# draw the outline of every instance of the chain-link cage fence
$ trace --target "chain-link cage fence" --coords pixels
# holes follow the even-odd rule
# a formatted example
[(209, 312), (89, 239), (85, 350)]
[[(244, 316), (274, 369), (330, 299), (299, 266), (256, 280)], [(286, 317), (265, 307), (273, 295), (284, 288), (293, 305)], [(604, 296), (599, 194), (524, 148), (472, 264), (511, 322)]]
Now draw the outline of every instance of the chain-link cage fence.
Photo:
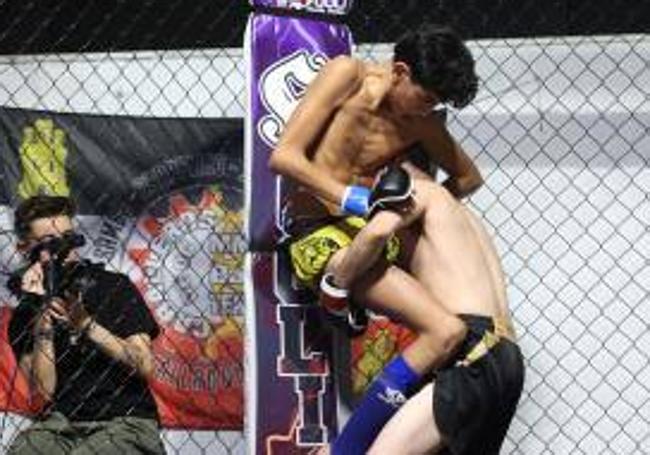
[[(479, 164), (486, 183), (470, 200), (491, 230), (503, 260), (511, 308), (527, 366), (524, 392), (502, 453), (539, 454), (642, 454), (650, 451), (648, 370), (648, 323), (650, 220), (649, 83), (650, 79), (648, 26), (635, 17), (649, 6), (625, 2), (503, 2), (438, 2), (426, 9), (418, 2), (406, 2), (397, 14), (365, 16), (365, 33), (392, 37), (425, 18), (430, 21), (451, 20), (467, 36), (478, 38), (470, 42), (482, 83), (476, 100), (468, 109), (450, 114), (450, 129)], [(390, 47), (358, 46), (359, 55), (382, 60), (390, 57)]]
[[(105, 269), (129, 275), (163, 331), (154, 342), (154, 393), (163, 427), (160, 437), (167, 453), (245, 453), (242, 426), (243, 361), (242, 356), (243, 321), (242, 260), (245, 247), (242, 229), (241, 136), (244, 90), (241, 48), (246, 3), (234, 2), (229, 7), (207, 2), (200, 8), (186, 8), (181, 3), (153, 2), (138, 5), (118, 2), (79, 5), (69, 2), (20, 4), (16, 2), (0, 3), (1, 38), (0, 77), (3, 135), (13, 137), (3, 142), (3, 162), (2, 255), (3, 276), (22, 266), (14, 235), (12, 205), (43, 188), (56, 194), (71, 195), (79, 207), (74, 226), (87, 239), (81, 255), (106, 264)], [(27, 416), (38, 410), (18, 372), (8, 366), (3, 384), (3, 413), (1, 454), (32, 422)], [(135, 388), (134, 381), (120, 376), (119, 369), (109, 369), (90, 359), (73, 366), (85, 380), (62, 378), (81, 389), (69, 393), (88, 394), (93, 378), (98, 388), (114, 385), (115, 391), (103, 390), (104, 401), (116, 403), (135, 393), (123, 393), (124, 382)], [(59, 357), (77, 360), (81, 356), (99, 356), (83, 339), (91, 336), (89, 331), (79, 336), (79, 349), (64, 340)], [(137, 203), (115, 182), (124, 178), (139, 181)], [(12, 357), (9, 311), (3, 312), (3, 329), (8, 331), (2, 355)], [(118, 437), (108, 441), (108, 453), (136, 450)], [(122, 324), (106, 322), (95, 312), (96, 322), (114, 333), (129, 333)], [(119, 293), (106, 288), (102, 305), (119, 305)], [(217, 29), (224, 40), (208, 48), (200, 43)], [(54, 450), (36, 440), (25, 440), (35, 454)], [(3, 284), (2, 299), (9, 309), (18, 303)], [(138, 432), (139, 444), (146, 445), (146, 428)], [(220, 158), (206, 158), (206, 149), (214, 148)], [(155, 143), (174, 143), (169, 154)], [(131, 403), (130, 407), (146, 415), (146, 406)], [(67, 411), (83, 419), (84, 408)], [(141, 169), (128, 168), (139, 159), (143, 160)], [(215, 122), (193, 123), (197, 119), (219, 119)], [(31, 335), (28, 326), (18, 337)], [(65, 403), (80, 401), (62, 396)], [(197, 150), (183, 155), (183, 148)]]
[[(357, 41), (356, 56), (377, 60), (390, 59), (390, 41), (417, 21), (451, 20), (470, 41), (482, 83), (475, 103), (449, 117), (450, 130), (477, 161), (486, 183), (470, 202), (485, 219), (502, 255), (512, 312), (527, 368), (524, 392), (502, 454), (650, 454), (649, 321), (650, 261), (650, 145), (647, 133), (650, 122), (650, 44), (643, 12), (647, 5), (636, 2), (497, 2), (408, 2), (398, 7), (391, 2), (360, 2), (348, 18)], [(245, 109), (244, 68), (241, 44), (247, 7), (243, 2), (200, 2), (189, 7), (181, 2), (18, 2), (0, 1), (0, 99), (4, 117), (20, 111), (20, 120), (34, 119), (21, 111), (51, 111), (73, 115), (143, 117), (153, 119), (160, 130), (176, 128), (159, 119), (200, 119), (243, 118)], [(216, 187), (201, 183), (167, 198), (152, 200), (134, 216), (134, 211), (98, 213), (86, 209), (77, 219), (78, 229), (96, 244), (103, 239), (114, 244), (107, 266), (128, 274), (148, 298), (163, 303), (155, 314), (161, 321), (177, 321), (173, 314), (182, 314), (204, 334), (200, 347), (186, 348), (187, 338), (162, 338), (170, 351), (198, 349), (207, 361), (230, 359), (229, 381), (242, 377), (242, 351), (226, 336), (210, 344), (212, 332), (229, 333), (236, 344), (243, 334), (241, 260), (241, 180)], [(245, 453), (244, 433), (223, 422), (220, 430), (164, 429), (161, 434), (168, 453)], [(2, 272), (8, 274), (21, 264), (13, 228), (12, 206), (18, 199), (6, 193), (0, 211)], [(1, 452), (30, 421), (13, 412), (3, 415)], [(188, 292), (217, 300), (222, 311), (211, 315), (206, 307), (164, 303)], [(188, 362), (158, 364), (159, 373), (201, 383)], [(2, 149), (3, 178), (19, 181), (24, 170)], [(13, 377), (4, 381), (7, 410), (18, 385)], [(182, 132), (200, 143), (203, 128), (182, 127)], [(7, 306), (15, 305), (15, 298), (3, 286), (0, 296)], [(129, 122), (104, 131), (129, 133)], [(38, 139), (47, 128), (30, 122)], [(71, 119), (69, 132), (83, 121)], [(156, 279), (173, 284), (156, 288)], [(5, 346), (2, 357), (14, 355)], [(173, 176), (160, 171), (163, 180)]]

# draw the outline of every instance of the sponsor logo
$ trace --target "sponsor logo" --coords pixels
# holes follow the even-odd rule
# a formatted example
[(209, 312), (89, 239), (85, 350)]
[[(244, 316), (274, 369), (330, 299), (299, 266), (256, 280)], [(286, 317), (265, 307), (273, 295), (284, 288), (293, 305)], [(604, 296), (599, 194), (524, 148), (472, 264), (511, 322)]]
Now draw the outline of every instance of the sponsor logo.
[(286, 255), (275, 255), (275, 293), (280, 303), (276, 308), (276, 320), (279, 326), (280, 345), (277, 360), (277, 376), (293, 379), (293, 386), (297, 401), (297, 415), (295, 441), (297, 446), (316, 446), (328, 443), (328, 428), (325, 422), (326, 402), (325, 398), (331, 373), (323, 349), (332, 341), (320, 334), (316, 335), (308, 329), (309, 321), (318, 320), (320, 308), (316, 305), (294, 304), (288, 303), (296, 300), (291, 280), (291, 268)]
[(396, 408), (400, 407), (400, 406), (406, 402), (406, 398), (404, 394), (400, 391), (387, 386), (384, 392), (378, 394), (378, 398), (390, 405)]
[(346, 14), (350, 9), (352, 5), (352, 0), (280, 0), (278, 4), (279, 7), (302, 10), (310, 12), (326, 13), (333, 14)]

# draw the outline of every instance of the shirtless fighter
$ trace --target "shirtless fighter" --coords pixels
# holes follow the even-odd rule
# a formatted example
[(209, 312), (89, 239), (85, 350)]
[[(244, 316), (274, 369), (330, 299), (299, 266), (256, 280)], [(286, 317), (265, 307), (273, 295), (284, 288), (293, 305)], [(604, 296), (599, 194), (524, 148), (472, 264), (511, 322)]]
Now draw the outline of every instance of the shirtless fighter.
[[(468, 331), (459, 349), (441, 366), (435, 369), (435, 380), (407, 402), (384, 428), (370, 450), (370, 454), (413, 454), (436, 453), (445, 446), (454, 455), (498, 455), (516, 408), (523, 387), (524, 367), (522, 355), (517, 345), (509, 314), (504, 277), (496, 250), (480, 219), (465, 205), (453, 198), (444, 188), (416, 170), (410, 170), (410, 174), (396, 166), (387, 170), (379, 181), (384, 196), (388, 187), (392, 199), (384, 198), (381, 208), (355, 238), (338, 265), (345, 269), (346, 262), (371, 261), (373, 248), (381, 250), (396, 230), (403, 229), (404, 222), (411, 223), (410, 217), (417, 216), (418, 233), (415, 246), (409, 251), (409, 270), (448, 311), (459, 316), (467, 325)], [(366, 416), (355, 413), (333, 446), (335, 453), (366, 453), (358, 450), (358, 422)], [(412, 192), (397, 191), (399, 182), (408, 181), (411, 176), (414, 180), (403, 186), (413, 188)], [(409, 198), (395, 198), (399, 194), (410, 194)]]
[[(366, 63), (347, 57), (339, 57), (326, 64), (309, 88), (287, 124), (280, 141), (270, 158), (270, 167), (299, 185), (288, 201), (286, 211), (290, 222), (285, 226), (294, 239), (290, 249), (296, 276), (307, 285), (316, 287), (327, 266), (333, 270), (344, 249), (363, 225), (371, 195), (369, 187), (381, 167), (404, 158), (409, 147), (419, 142), (431, 159), (451, 176), (442, 184), (453, 195), (461, 197), (474, 191), (482, 182), (478, 170), (432, 110), (441, 103), (449, 103), (459, 108), (468, 104), (476, 95), (477, 81), (472, 56), (455, 32), (447, 27), (425, 26), (408, 34), (396, 44), (393, 61), (385, 64)], [(461, 319), (444, 308), (440, 301), (412, 276), (397, 266), (379, 266), (355, 280), (351, 291), (356, 302), (393, 315), (417, 333), (418, 337), (405, 351), (387, 366), (370, 388), (358, 410), (364, 429), (352, 432), (360, 438), (347, 444), (341, 437), (339, 453), (364, 453), (380, 430), (424, 373), (443, 364), (465, 337), (468, 328)], [(396, 238), (385, 248), (387, 261), (408, 258), (408, 247), (400, 254)], [(423, 204), (413, 208), (408, 218), (412, 221), (421, 216)], [(354, 415), (348, 427), (355, 428)]]

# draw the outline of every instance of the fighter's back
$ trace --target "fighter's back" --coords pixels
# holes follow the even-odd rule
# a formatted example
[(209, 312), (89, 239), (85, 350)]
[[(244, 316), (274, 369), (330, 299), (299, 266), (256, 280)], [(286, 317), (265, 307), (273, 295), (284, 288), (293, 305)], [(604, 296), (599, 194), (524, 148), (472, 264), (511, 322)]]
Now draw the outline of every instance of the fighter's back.
[[(423, 228), (418, 247), (414, 249), (411, 265), (411, 270), (440, 302), (451, 312), (459, 314), (471, 314), (508, 317), (508, 310), (504, 277), (497, 252), (491, 239), (481, 221), (466, 205), (458, 201), (441, 186), (430, 181), (420, 182), (415, 186), (426, 185), (425, 189), (420, 188), (420, 195), (425, 190), (428, 207), (423, 220)], [(424, 264), (436, 264), (430, 266)]]

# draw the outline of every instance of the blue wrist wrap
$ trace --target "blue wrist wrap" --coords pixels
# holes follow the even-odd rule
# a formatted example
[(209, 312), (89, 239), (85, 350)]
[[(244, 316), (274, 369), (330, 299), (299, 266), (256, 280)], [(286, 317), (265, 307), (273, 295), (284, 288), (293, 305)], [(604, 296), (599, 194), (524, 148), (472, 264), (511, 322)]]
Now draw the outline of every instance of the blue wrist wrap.
[(343, 213), (350, 215), (365, 216), (368, 210), (368, 203), (370, 195), (370, 189), (362, 186), (347, 186), (344, 196), (341, 203), (341, 209)]

